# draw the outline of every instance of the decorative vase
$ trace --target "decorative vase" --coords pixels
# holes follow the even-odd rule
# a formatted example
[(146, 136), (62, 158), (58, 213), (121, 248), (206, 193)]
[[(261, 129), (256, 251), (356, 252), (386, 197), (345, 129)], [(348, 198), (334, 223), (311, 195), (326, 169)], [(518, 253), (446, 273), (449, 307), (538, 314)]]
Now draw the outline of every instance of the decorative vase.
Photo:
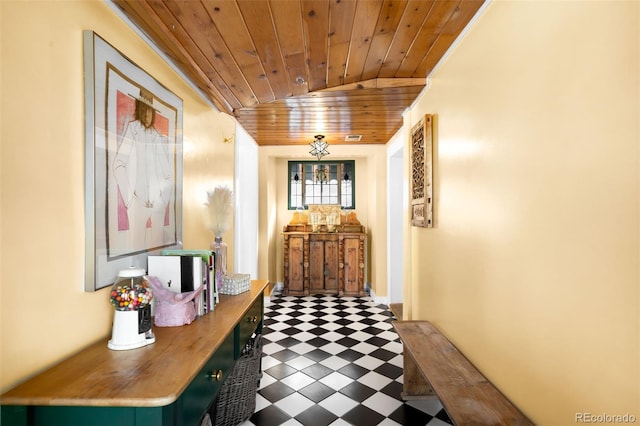
[(226, 275), (227, 267), (227, 245), (223, 240), (222, 242), (222, 237), (218, 235), (215, 238), (213, 243), (211, 243), (211, 249), (215, 254), (215, 276), (216, 288), (219, 289), (223, 286), (224, 276)]
[(327, 232), (335, 232), (335, 226), (337, 223), (339, 217), (336, 212), (332, 212), (326, 215)]
[(321, 214), (318, 212), (312, 212), (309, 214), (310, 218), (310, 222), (312, 226), (312, 232), (318, 232), (321, 221)]

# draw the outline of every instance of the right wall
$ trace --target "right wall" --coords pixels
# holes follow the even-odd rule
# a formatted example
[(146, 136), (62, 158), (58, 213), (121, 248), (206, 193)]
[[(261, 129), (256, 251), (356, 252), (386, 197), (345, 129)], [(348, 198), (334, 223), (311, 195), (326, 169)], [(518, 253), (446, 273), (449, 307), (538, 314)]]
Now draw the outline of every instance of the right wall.
[(640, 1), (492, 1), (430, 78), (430, 86), (406, 115), (405, 128), (410, 128), (425, 114), (434, 114), (435, 227), (430, 229), (405, 226), (411, 257), (405, 264), (405, 319), (431, 320), (503, 393), (537, 424), (555, 426), (586, 422), (587, 418), (606, 421), (626, 414), (640, 423), (640, 129)]

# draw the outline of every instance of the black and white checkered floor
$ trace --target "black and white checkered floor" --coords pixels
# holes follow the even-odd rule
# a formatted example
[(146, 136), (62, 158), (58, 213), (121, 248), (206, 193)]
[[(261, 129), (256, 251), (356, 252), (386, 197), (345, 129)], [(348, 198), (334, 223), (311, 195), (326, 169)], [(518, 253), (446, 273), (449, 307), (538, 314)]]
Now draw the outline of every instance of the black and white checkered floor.
[(242, 426), (274, 426), (279, 425), (332, 426), (349, 425), (362, 426), (385, 425), (438, 426), (451, 425), (450, 420), (438, 400), (403, 402), (400, 397), (402, 386), (402, 345), (390, 322), (395, 319), (386, 306), (377, 304), (369, 298), (339, 297), (323, 295), (304, 297), (283, 297), (275, 294), (265, 306), (265, 318), (263, 332), (263, 375), (258, 390), (255, 413)]

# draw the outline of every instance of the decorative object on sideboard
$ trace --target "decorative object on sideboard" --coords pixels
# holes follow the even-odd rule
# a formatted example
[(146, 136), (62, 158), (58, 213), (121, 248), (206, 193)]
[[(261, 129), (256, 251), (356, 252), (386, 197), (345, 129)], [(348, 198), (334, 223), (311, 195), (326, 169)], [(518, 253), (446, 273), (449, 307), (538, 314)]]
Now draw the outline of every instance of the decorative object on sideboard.
[(309, 213), (310, 222), (312, 227), (312, 232), (318, 232), (319, 230), (320, 225), (322, 221), (322, 215), (319, 211), (315, 211)]
[[(201, 286), (194, 290), (186, 292), (176, 291), (170, 289), (165, 286), (159, 277), (151, 275), (146, 277), (156, 294), (154, 324), (159, 327), (173, 327), (191, 324), (198, 317), (198, 301), (205, 287)], [(163, 256), (166, 257), (176, 257), (174, 256)]]
[(114, 350), (126, 350), (138, 348), (151, 344), (155, 342), (155, 336), (152, 329), (151, 310), (150, 304), (154, 294), (144, 278), (145, 273), (144, 269), (131, 267), (118, 273), (118, 277), (110, 292), (110, 301), (115, 309), (112, 332), (112, 337), (108, 343), (108, 348)]
[(216, 285), (218, 289), (223, 286), (223, 280), (227, 270), (227, 245), (222, 239), (222, 235), (230, 229), (233, 209), (233, 193), (227, 186), (218, 186), (212, 191), (207, 193), (208, 197), (207, 206), (207, 213), (208, 228), (214, 235), (214, 240), (211, 244), (211, 250), (215, 252), (215, 277)]
[(347, 211), (341, 209), (339, 205), (309, 205), (309, 211), (295, 211), (291, 220), (284, 228), (285, 232), (342, 232), (364, 232), (364, 228), (361, 224), (354, 210)]
[(329, 213), (325, 216), (325, 219), (327, 227), (327, 231), (330, 232), (334, 232), (336, 231), (336, 227), (340, 222), (340, 214), (334, 211)]
[(226, 274), (223, 279), (223, 285), (219, 290), (220, 294), (233, 295), (237, 295), (244, 292), (249, 290), (251, 285), (251, 281), (250, 274)]
[(308, 224), (309, 222), (309, 218), (308, 214), (304, 209), (300, 208), (299, 208), (293, 213), (293, 217), (289, 223), (291, 225), (301, 225), (303, 226)]

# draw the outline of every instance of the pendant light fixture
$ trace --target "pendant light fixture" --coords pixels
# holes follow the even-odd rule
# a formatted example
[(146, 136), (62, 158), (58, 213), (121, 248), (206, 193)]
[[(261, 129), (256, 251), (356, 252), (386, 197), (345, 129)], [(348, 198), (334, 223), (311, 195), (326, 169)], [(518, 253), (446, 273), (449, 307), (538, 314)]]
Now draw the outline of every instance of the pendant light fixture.
[(324, 135), (314, 135), (315, 140), (309, 144), (313, 148), (309, 153), (314, 156), (319, 160), (324, 156), (330, 154), (328, 150), (328, 143), (324, 139)]

